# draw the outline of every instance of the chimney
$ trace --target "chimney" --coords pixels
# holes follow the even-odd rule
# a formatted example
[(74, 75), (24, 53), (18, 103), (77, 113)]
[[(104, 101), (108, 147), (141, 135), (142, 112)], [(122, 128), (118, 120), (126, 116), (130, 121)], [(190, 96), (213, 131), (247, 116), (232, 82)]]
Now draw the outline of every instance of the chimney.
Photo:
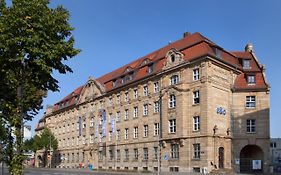
[(253, 44), (252, 43), (248, 43), (245, 47), (245, 52), (254, 52)]
[(183, 37), (184, 38), (192, 34), (189, 32), (184, 32)]

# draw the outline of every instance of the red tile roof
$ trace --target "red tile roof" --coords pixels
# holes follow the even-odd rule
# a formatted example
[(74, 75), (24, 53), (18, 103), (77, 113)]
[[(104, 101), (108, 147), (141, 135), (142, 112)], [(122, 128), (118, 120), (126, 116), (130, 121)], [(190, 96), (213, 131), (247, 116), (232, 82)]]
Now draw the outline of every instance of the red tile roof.
[[(238, 76), (235, 82), (235, 89), (245, 89), (262, 88), (267, 87), (262, 73), (258, 63), (250, 52), (230, 52), (226, 51), (199, 33), (195, 33), (187, 36), (181, 39), (163, 47), (149, 54), (138, 59), (115, 70), (96, 79), (100, 84), (104, 86), (106, 91), (109, 91), (113, 89), (113, 83), (114, 79), (118, 85), (119, 88), (121, 83), (120, 77), (122, 77), (129, 73), (133, 73), (133, 80), (126, 80), (125, 84), (132, 81), (136, 81), (145, 77), (148, 76), (147, 70), (147, 66), (149, 63), (145, 66), (142, 65), (145, 60), (154, 64), (152, 73), (160, 72), (165, 64), (165, 58), (168, 51), (173, 48), (178, 50), (182, 52), (184, 56), (183, 59), (187, 61), (191, 61), (197, 58), (207, 55), (215, 57), (216, 56), (215, 49), (220, 50), (221, 59), (225, 62), (236, 67), (238, 69), (244, 72)], [(74, 96), (79, 96), (83, 87), (83, 85), (74, 91), (59, 102), (55, 104), (54, 109), (57, 110), (59, 109), (59, 104), (63, 104), (67, 101), (70, 102), (68, 106), (76, 103)], [(251, 73), (256, 72), (256, 85), (247, 85), (245, 73)], [(251, 69), (247, 70), (243, 70), (242, 63), (242, 59), (250, 59)], [(131, 70), (127, 72), (126, 69), (130, 68)]]

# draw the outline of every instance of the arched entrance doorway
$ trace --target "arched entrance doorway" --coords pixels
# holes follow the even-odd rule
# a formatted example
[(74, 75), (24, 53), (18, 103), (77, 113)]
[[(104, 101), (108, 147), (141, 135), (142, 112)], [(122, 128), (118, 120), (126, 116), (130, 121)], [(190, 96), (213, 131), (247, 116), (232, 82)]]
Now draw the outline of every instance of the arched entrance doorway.
[(259, 146), (255, 145), (247, 145), (241, 150), (240, 155), (240, 172), (245, 173), (259, 172), (263, 172), (263, 152), (261, 148)]
[(219, 167), (220, 169), (224, 168), (224, 147), (219, 147), (219, 151), (218, 149), (219, 155)]

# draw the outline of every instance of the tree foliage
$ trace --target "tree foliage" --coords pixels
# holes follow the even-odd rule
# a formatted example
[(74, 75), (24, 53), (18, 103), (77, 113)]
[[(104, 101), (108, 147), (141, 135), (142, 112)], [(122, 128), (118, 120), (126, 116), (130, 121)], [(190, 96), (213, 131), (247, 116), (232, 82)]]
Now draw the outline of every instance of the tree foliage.
[(74, 40), (72, 34), (73, 29), (69, 23), (69, 12), (61, 6), (59, 6), (53, 9), (49, 7), (49, 0), (12, 0), (12, 6), (7, 6), (4, 0), (0, 0), (0, 92), (0, 109), (3, 113), (3, 118), (9, 122), (9, 126), (15, 128), (14, 132), (16, 137), (15, 147), (10, 145), (11, 149), (15, 148), (18, 152), (11, 155), (10, 174), (22, 174), (22, 138), (21, 129), (23, 126), (23, 120), (32, 120), (33, 116), (36, 115), (42, 106), (42, 100), (48, 90), (54, 91), (58, 91), (58, 82), (53, 76), (54, 70), (63, 73), (72, 72), (71, 68), (63, 63), (78, 54), (79, 50), (74, 48)]
[(53, 133), (47, 128), (45, 128), (40, 136), (39, 135), (35, 135), (34, 137), (30, 139), (25, 141), (24, 144), (24, 150), (27, 151), (31, 151), (35, 152), (38, 150), (44, 149), (46, 151), (53, 150), (51, 151), (56, 151), (58, 146), (58, 142)]

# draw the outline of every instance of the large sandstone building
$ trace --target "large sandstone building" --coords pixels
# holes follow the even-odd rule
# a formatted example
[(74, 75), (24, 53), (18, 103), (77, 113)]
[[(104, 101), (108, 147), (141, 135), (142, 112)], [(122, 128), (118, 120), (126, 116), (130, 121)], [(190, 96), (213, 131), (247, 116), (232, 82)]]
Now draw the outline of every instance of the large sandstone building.
[[(225, 50), (199, 33), (185, 33), (183, 38), (117, 69), (97, 79), (91, 78), (83, 85), (76, 89), (62, 100), (47, 109), (36, 130), (39, 134), (44, 127), (50, 128), (55, 135), (59, 143), (58, 150), (53, 153), (51, 165), (55, 167), (73, 168), (90, 164), (96, 169), (118, 169), (158, 171), (201, 172), (209, 172), (215, 169), (230, 169), (240, 172), (253, 172), (268, 171), (269, 153), (269, 86), (266, 80), (264, 67), (258, 60), (254, 53), (252, 44), (248, 44), (243, 51), (230, 52)], [(42, 157), (38, 151), (37, 159)]]

